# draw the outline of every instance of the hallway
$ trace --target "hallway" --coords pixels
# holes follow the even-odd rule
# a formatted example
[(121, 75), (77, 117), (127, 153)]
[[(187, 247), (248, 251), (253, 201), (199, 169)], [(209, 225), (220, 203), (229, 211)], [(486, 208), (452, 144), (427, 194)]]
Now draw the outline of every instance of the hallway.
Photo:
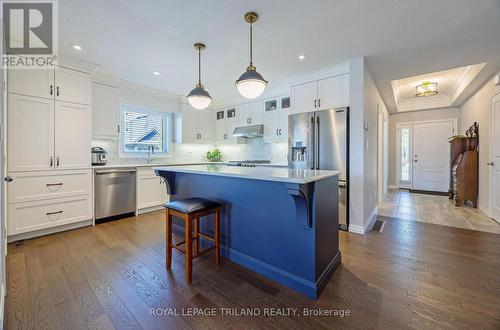
[(474, 230), (493, 233), (500, 233), (500, 224), (491, 219), (478, 209), (475, 209), (468, 205), (461, 207), (455, 207), (452, 201), (446, 196), (441, 196), (412, 193), (406, 190), (398, 190), (392, 189), (378, 205), (378, 215), (393, 217), (406, 220), (430, 223), (440, 225)]

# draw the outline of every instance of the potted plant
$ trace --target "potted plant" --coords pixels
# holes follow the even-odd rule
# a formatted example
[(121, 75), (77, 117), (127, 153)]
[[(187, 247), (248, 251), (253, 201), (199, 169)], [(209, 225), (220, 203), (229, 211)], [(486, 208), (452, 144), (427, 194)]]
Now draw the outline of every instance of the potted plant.
[(221, 162), (222, 160), (222, 154), (219, 149), (215, 148), (214, 150), (210, 151), (207, 152), (207, 159), (211, 162)]

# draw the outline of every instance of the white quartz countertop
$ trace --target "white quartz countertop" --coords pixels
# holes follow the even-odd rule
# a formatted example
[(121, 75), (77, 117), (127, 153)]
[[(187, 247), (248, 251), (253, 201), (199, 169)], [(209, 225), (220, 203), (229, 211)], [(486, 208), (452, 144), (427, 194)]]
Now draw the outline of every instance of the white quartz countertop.
[(283, 167), (273, 167), (269, 166), (257, 167), (239, 167), (223, 165), (211, 164), (207, 165), (166, 166), (168, 167), (156, 166), (154, 170), (163, 170), (172, 172), (198, 174), (249, 179), (290, 183), (297, 183), (302, 184), (316, 181), (338, 175), (341, 172), (335, 171), (300, 169), (291, 169)]

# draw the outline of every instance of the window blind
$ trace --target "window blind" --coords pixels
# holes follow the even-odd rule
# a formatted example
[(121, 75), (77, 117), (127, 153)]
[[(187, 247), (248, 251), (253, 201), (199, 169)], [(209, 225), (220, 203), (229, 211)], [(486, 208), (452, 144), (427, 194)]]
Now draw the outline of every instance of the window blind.
[(124, 125), (123, 140), (124, 152), (148, 152), (148, 148), (153, 147), (155, 152), (168, 152), (167, 147), (168, 145), (166, 137), (168, 136), (168, 113), (154, 112), (134, 107), (124, 107), (122, 113)]

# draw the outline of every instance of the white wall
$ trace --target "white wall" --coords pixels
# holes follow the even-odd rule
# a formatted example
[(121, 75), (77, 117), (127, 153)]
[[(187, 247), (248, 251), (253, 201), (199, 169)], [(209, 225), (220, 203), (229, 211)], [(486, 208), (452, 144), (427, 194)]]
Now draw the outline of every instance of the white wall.
[(491, 161), (490, 149), (491, 139), (491, 119), (492, 111), (491, 98), (500, 92), (500, 86), (494, 86), (493, 78), (484, 85), (460, 107), (462, 119), (459, 126), (462, 133), (476, 121), (479, 125), (479, 189), (478, 208), (489, 216), (489, 196), (490, 168), (485, 164)]
[(390, 115), (389, 132), (389, 184), (393, 186), (397, 185), (397, 134), (396, 127), (398, 123), (420, 121), (436, 120), (452, 118), (458, 118), (458, 127), (461, 127), (461, 113), (459, 108), (444, 108), (442, 109), (435, 109), (420, 111), (414, 111), (398, 113)]

